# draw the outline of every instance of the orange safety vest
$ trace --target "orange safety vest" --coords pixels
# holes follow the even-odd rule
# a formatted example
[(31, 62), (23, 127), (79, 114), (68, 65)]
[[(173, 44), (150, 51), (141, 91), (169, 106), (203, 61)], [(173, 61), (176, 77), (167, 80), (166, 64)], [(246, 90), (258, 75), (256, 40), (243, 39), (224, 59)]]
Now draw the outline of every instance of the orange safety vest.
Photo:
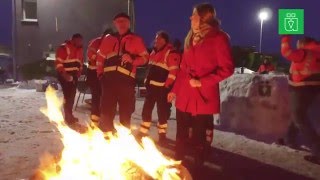
[[(142, 38), (135, 34), (129, 32), (122, 36), (116, 34), (112, 35), (110, 34), (104, 37), (102, 41), (99, 49), (97, 55), (97, 72), (99, 76), (103, 73), (106, 73), (114, 71), (124, 74), (133, 78), (135, 78), (135, 75), (137, 66), (142, 66), (148, 62), (148, 53), (144, 44)], [(125, 54), (130, 55), (133, 60), (132, 64), (130, 63), (122, 64), (122, 56)]]
[(180, 58), (180, 54), (175, 51), (171, 44), (165, 46), (165, 47), (158, 51), (153, 50), (150, 55), (148, 73), (145, 81), (147, 84), (145, 85), (151, 85), (161, 87), (170, 87), (174, 82), (176, 78), (176, 75), (179, 69)]
[(289, 60), (292, 61), (290, 69), (289, 84), (293, 86), (306, 86), (310, 85), (315, 86), (320, 86), (320, 53), (319, 48), (307, 48), (309, 49), (304, 48), (293, 50), (290, 46), (290, 42), (291, 38), (289, 36), (285, 36), (282, 38), (281, 51), (283, 56)]
[(82, 70), (83, 60), (83, 49), (74, 47), (73, 46), (68, 40), (67, 42), (62, 44), (57, 50), (56, 54), (56, 58), (55, 63), (57, 71), (61, 73), (62, 72), (67, 72), (74, 75), (78, 74), (78, 72)]

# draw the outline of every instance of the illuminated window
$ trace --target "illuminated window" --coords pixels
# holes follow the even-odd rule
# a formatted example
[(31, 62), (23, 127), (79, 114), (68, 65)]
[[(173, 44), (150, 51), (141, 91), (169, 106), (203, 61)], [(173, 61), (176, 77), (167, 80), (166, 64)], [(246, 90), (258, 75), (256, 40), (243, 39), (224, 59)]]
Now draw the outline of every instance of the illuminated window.
[(23, 21), (37, 22), (38, 21), (37, 14), (37, 0), (22, 0), (22, 5), (23, 17)]

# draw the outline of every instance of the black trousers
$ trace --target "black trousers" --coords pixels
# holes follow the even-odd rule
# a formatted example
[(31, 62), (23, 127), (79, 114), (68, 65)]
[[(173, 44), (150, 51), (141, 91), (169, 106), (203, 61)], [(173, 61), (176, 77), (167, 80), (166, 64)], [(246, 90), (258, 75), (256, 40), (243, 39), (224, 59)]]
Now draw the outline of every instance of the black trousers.
[(126, 75), (122, 74), (119, 72), (109, 72), (104, 74), (101, 80), (102, 93), (101, 100), (101, 109), (99, 127), (103, 132), (107, 132), (114, 131), (114, 126), (113, 122), (116, 113), (117, 105), (119, 105), (119, 110), (120, 122), (124, 127), (130, 128), (131, 116), (135, 109), (135, 79)]
[[(287, 133), (286, 140), (288, 144), (296, 144), (296, 138), (299, 132), (303, 133), (302, 134), (311, 145), (312, 153), (320, 157), (320, 137), (317, 133), (315, 128), (313, 127), (311, 122), (308, 118), (308, 111), (310, 107), (316, 98), (317, 95), (320, 95), (320, 86), (313, 86), (293, 87), (291, 86), (289, 89), (289, 96), (290, 100), (289, 102), (290, 106), (290, 110), (292, 114), (292, 121), (290, 125)], [(313, 118), (318, 118), (317, 116)]]
[(193, 147), (195, 157), (202, 161), (204, 160), (206, 154), (206, 150), (210, 147), (212, 140), (214, 126), (213, 121), (213, 114), (203, 115), (199, 115), (193, 116), (189, 113), (181, 111), (177, 109), (176, 116), (177, 123), (176, 144), (176, 148), (175, 155), (177, 160), (182, 160), (187, 152), (185, 151), (191, 147)]
[(100, 80), (98, 79), (96, 70), (94, 70), (88, 69), (87, 74), (87, 83), (90, 88), (92, 96), (92, 102), (91, 111), (91, 115), (101, 116), (100, 115), (100, 107), (101, 89)]
[(158, 127), (159, 133), (166, 133), (167, 121), (168, 120), (170, 116), (171, 111), (170, 113), (171, 103), (167, 103), (167, 97), (169, 90), (168, 88), (162, 87), (158, 87), (150, 85), (147, 89), (147, 95), (145, 99), (142, 112), (142, 116), (143, 122), (148, 122), (146, 123), (142, 123), (141, 128), (144, 128), (145, 130), (149, 130), (151, 126), (148, 126), (152, 120), (152, 112), (156, 103), (157, 106), (158, 122), (159, 122)]
[(64, 103), (63, 105), (65, 117), (66, 124), (67, 123), (71, 124), (76, 122), (76, 120), (73, 115), (73, 109), (74, 101), (76, 94), (77, 86), (78, 82), (78, 78), (77, 76), (73, 76), (73, 81), (71, 82), (66, 81), (62, 76), (58, 75), (58, 79), (61, 85), (64, 97)]

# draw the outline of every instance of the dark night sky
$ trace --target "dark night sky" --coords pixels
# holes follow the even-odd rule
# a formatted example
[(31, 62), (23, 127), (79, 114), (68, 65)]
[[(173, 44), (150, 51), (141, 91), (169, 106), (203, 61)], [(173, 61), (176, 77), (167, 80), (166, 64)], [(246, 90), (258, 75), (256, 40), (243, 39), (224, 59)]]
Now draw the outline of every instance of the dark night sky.
[(1, 44), (10, 45), (11, 43), (11, 20), (12, 22), (11, 15), (12, 15), (11, 0), (0, 0), (0, 46)]
[[(268, 52), (278, 52), (280, 47), (279, 42), (277, 19), (277, 10), (280, 8), (301, 8), (305, 9), (305, 34), (320, 39), (320, 25), (319, 20), (320, 14), (319, 10), (320, 4), (319, 0), (209, 0), (215, 7), (218, 15), (222, 22), (222, 27), (231, 37), (232, 45), (254, 46), (258, 46), (259, 42), (260, 22), (256, 15), (261, 7), (269, 7), (273, 12), (273, 17), (264, 23), (263, 42), (263, 51)], [(136, 32), (144, 37), (147, 45), (151, 45), (155, 32), (161, 29), (168, 31), (172, 37), (176, 37), (183, 39), (189, 28), (189, 18), (191, 14), (193, 5), (202, 2), (198, 0), (135, 0), (136, 6)], [(11, 0), (0, 0), (0, 44), (10, 44), (11, 28)]]

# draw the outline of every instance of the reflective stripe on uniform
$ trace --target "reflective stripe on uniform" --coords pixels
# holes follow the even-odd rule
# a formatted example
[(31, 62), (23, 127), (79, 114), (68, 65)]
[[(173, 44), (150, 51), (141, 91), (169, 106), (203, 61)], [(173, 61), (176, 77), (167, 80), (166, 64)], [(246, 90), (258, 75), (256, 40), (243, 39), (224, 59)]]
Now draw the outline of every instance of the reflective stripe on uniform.
[(135, 73), (133, 73), (130, 71), (122, 67), (118, 66), (108, 66), (110, 67), (105, 67), (104, 70), (104, 72), (118, 71), (119, 72), (129, 76), (133, 78), (135, 78)]
[(159, 82), (152, 80), (150, 80), (150, 85), (158, 86), (161, 87), (165, 85), (165, 83), (163, 82)]
[(139, 130), (141, 133), (146, 134), (149, 132), (149, 129), (146, 128), (141, 126)]
[(99, 55), (105, 59), (107, 56), (103, 54), (99, 49), (97, 53)]
[(162, 134), (166, 133), (166, 129), (158, 129), (158, 133), (161, 134)]
[(160, 63), (152, 63), (151, 65), (157, 66), (166, 70), (170, 70), (169, 69), (167, 65), (168, 64)]
[(147, 134), (151, 126), (151, 122), (149, 122), (143, 121), (140, 126), (140, 132), (146, 134)]
[(77, 71), (81, 70), (77, 67), (72, 67), (70, 68), (64, 68), (66, 72), (67, 71)]
[(65, 46), (67, 53), (68, 57), (69, 56), (71, 52), (70, 51), (69, 47), (66, 45)]
[(176, 76), (171, 74), (170, 75), (169, 73), (168, 78), (171, 79), (175, 80), (176, 78)]
[(90, 65), (89, 64), (88, 69), (95, 70), (97, 69), (97, 66)]
[(81, 61), (78, 59), (67, 59), (62, 62), (63, 64), (70, 63), (77, 62), (81, 64)]
[(63, 61), (63, 59), (58, 57), (57, 56), (56, 60), (62, 63)]
[(160, 129), (166, 129), (168, 126), (167, 122), (166, 124), (159, 124), (156, 126)]
[(151, 127), (151, 122), (142, 121), (144, 122), (141, 123), (141, 127), (142, 126), (149, 128)]
[(116, 52), (112, 52), (108, 54), (106, 54), (108, 55), (104, 57), (107, 59), (108, 59), (112, 57), (117, 56), (117, 53)]
[(159, 122), (157, 126), (158, 128), (158, 133), (161, 134), (166, 133), (168, 125), (167, 123), (165, 124), (159, 124)]
[(56, 67), (56, 69), (61, 68), (63, 68), (63, 65), (61, 64), (57, 64)]
[(302, 86), (316, 86), (320, 85), (320, 81), (308, 81), (298, 82), (294, 82), (290, 80), (288, 81), (289, 85), (297, 87)]
[(172, 50), (167, 50), (167, 51), (164, 58), (164, 62), (167, 63), (167, 59), (171, 51)]
[(169, 67), (169, 70), (175, 70), (179, 68), (178, 66), (173, 66)]

